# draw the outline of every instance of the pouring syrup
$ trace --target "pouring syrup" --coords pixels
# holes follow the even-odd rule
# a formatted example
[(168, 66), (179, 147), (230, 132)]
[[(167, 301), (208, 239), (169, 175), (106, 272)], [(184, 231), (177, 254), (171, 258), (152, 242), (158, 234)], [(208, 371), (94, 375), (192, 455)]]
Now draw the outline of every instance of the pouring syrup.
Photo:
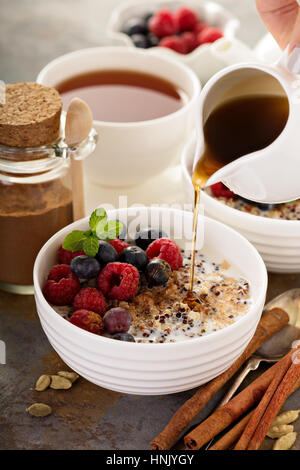
[(286, 96), (278, 95), (245, 95), (227, 100), (213, 110), (206, 121), (203, 128), (204, 138), (204, 151), (197, 163), (192, 176), (192, 181), (194, 188), (193, 227), (193, 233), (189, 287), (190, 297), (193, 290), (197, 232), (198, 212), (201, 191), (212, 174), (227, 164), (243, 156), (264, 148), (270, 145), (282, 132), (286, 124), (289, 114), (289, 103)]

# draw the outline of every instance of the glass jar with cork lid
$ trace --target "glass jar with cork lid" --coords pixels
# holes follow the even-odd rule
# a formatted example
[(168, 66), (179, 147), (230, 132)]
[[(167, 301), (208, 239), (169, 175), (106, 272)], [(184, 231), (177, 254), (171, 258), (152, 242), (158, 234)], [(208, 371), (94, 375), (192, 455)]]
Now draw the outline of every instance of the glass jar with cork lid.
[(19, 83), (6, 86), (6, 97), (5, 104), (1, 105), (0, 126), (0, 288), (7, 291), (22, 294), (33, 294), (33, 266), (37, 253), (46, 241), (56, 232), (74, 220), (73, 209), (74, 205), (73, 194), (77, 189), (72, 187), (72, 162), (81, 160), (91, 153), (95, 148), (97, 136), (93, 128), (82, 142), (71, 147), (65, 142), (63, 128), (64, 118), (61, 114), (62, 106), (59, 94), (53, 89), (33, 83)]

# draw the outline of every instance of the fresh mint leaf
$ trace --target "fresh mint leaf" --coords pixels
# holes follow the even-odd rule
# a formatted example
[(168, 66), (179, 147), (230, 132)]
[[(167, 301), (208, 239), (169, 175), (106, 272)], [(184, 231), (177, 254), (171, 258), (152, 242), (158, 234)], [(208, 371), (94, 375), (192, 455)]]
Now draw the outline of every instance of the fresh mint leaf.
[(89, 221), (90, 229), (85, 231), (76, 230), (67, 235), (63, 243), (63, 248), (72, 252), (83, 250), (88, 256), (93, 257), (97, 254), (99, 247), (99, 240), (111, 241), (118, 237), (123, 230), (123, 225), (121, 222), (112, 220), (107, 220), (107, 214), (104, 208), (97, 208), (91, 215)]
[(107, 226), (107, 235), (109, 238), (109, 240), (113, 240), (119, 236), (123, 230), (123, 225), (122, 223), (118, 221), (112, 220), (113, 221), (108, 221)]
[(113, 220), (108, 220), (105, 225), (101, 222), (97, 225), (96, 232), (98, 238), (105, 241), (111, 241), (118, 237), (123, 230), (123, 225), (121, 222)]
[(83, 231), (78, 230), (74, 230), (69, 234), (66, 237), (63, 243), (62, 247), (67, 250), (73, 252), (78, 251), (83, 249), (83, 244), (87, 237)]
[(102, 235), (106, 230), (105, 228), (107, 224), (107, 219), (103, 219), (97, 223), (95, 230), (96, 236), (100, 239), (102, 239)]
[(86, 236), (84, 237), (88, 237), (92, 235), (93, 235), (94, 231), (93, 233), (93, 230), (86, 230), (88, 231), (84, 231), (83, 234)]
[(98, 251), (99, 247), (99, 242), (98, 238), (94, 235), (91, 236), (84, 240), (83, 245), (83, 249), (86, 254), (87, 255), (91, 257), (95, 257)]
[(105, 220), (107, 220), (107, 215), (105, 209), (101, 208), (97, 208), (99, 209), (94, 210), (90, 217), (89, 222), (90, 227), (92, 230), (96, 230), (97, 225), (100, 221)]

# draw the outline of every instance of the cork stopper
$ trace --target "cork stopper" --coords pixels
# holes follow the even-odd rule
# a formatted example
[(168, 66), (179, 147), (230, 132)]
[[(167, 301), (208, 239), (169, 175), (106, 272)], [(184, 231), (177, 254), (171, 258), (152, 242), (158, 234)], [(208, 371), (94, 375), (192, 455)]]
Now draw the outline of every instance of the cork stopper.
[(21, 82), (6, 85), (5, 104), (0, 105), (0, 144), (13, 147), (36, 147), (51, 144), (58, 138), (60, 126), (60, 117), (62, 109), (62, 102), (59, 94), (55, 89), (31, 82)]

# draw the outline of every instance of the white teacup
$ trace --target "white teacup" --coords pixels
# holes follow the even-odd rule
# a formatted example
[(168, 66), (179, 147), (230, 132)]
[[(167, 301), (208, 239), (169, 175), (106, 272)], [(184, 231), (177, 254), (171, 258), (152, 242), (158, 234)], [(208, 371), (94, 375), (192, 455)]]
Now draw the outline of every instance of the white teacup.
[(121, 69), (146, 73), (165, 79), (184, 90), (188, 97), (187, 101), (179, 110), (163, 117), (146, 121), (124, 123), (112, 122), (94, 121), (94, 126), (99, 135), (98, 145), (94, 153), (85, 163), (88, 177), (94, 182), (106, 186), (128, 186), (140, 184), (163, 171), (177, 158), (193, 129), (198, 98), (200, 93), (200, 83), (194, 72), (184, 65), (172, 59), (158, 56), (145, 51), (132, 48), (116, 47), (97, 47), (73, 52), (62, 56), (49, 63), (38, 75), (37, 82), (52, 87), (73, 76), (95, 70), (104, 70)]

